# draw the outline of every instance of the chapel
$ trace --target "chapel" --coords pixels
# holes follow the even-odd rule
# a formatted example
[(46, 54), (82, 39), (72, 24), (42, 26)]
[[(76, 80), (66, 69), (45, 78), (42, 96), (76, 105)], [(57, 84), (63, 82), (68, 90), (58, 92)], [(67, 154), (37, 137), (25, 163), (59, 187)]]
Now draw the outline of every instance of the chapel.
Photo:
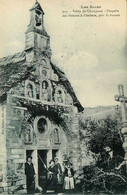
[(25, 188), (26, 182), (24, 170), (24, 164), (28, 155), (30, 155), (34, 158), (32, 159), (36, 172), (36, 184), (39, 186), (43, 186), (43, 181), (47, 178), (47, 173), (44, 168), (44, 164), (48, 165), (50, 160), (55, 157), (58, 157), (61, 166), (65, 160), (70, 159), (76, 173), (82, 166), (81, 159), (80, 134), (79, 125), (79, 117), (83, 110), (83, 108), (76, 96), (74, 91), (64, 72), (53, 63), (51, 59), (52, 53), (50, 46), (50, 37), (46, 31), (44, 24), (44, 12), (40, 4), (36, 1), (35, 5), (30, 10), (30, 22), (25, 33), (25, 47), (24, 51), (10, 56), (4, 57), (0, 60), (0, 87), (0, 145), (1, 149), (0, 154), (0, 191), (2, 192), (6, 191), (12, 193), (20, 187)]

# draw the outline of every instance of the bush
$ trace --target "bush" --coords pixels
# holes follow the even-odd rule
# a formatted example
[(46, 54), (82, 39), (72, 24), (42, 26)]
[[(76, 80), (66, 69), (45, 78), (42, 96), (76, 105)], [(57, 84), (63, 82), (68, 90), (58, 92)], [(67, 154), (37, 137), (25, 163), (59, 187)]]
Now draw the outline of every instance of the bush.
[(83, 189), (84, 193), (88, 193), (89, 192), (93, 194), (103, 194), (101, 193), (115, 194), (113, 193), (118, 194), (120, 193), (125, 194), (126, 192), (126, 184), (127, 180), (124, 175), (122, 175), (115, 171), (115, 170), (111, 172), (107, 172), (100, 169), (96, 166), (87, 166), (83, 168), (84, 172), (84, 178)]

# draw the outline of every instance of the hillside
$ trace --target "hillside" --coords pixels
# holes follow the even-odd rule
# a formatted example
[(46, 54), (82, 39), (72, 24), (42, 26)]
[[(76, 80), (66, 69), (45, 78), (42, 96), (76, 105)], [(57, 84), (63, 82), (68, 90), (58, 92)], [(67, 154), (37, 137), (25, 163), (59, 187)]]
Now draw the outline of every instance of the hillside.
[(85, 107), (84, 110), (84, 114), (85, 118), (90, 118), (95, 119), (93, 118), (97, 119), (101, 119), (105, 118), (110, 115), (110, 116), (114, 116), (116, 112), (117, 108), (118, 109), (120, 108), (116, 106), (98, 106), (93, 108), (87, 107)]

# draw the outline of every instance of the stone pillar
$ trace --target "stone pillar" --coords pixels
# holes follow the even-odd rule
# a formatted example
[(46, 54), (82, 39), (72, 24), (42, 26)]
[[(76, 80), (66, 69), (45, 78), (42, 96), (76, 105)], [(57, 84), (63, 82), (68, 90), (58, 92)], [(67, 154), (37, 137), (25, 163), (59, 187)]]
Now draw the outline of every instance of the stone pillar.
[(126, 111), (125, 102), (122, 102), (121, 105), (122, 119), (122, 127), (121, 132), (123, 135), (124, 136), (123, 147), (125, 151), (125, 156), (124, 160), (126, 161), (126, 169), (127, 167), (127, 126)]
[(0, 193), (7, 193), (7, 181), (6, 183), (7, 177), (7, 171), (6, 166), (7, 168), (7, 162), (6, 157), (7, 159), (6, 146), (6, 106), (4, 105), (0, 105), (0, 149), (1, 147), (0, 154)]
[(121, 108), (122, 120), (122, 124), (121, 133), (122, 133), (124, 138), (123, 143), (123, 147), (125, 151), (125, 157), (124, 159), (126, 163), (126, 171), (127, 169), (127, 113), (126, 109), (127, 97), (124, 96), (124, 92), (123, 85), (118, 85), (118, 87), (119, 95), (117, 95), (115, 96), (115, 100), (120, 102), (121, 104)]
[(79, 129), (79, 121), (78, 116), (79, 118), (78, 114), (74, 114), (73, 124), (74, 124), (73, 128), (73, 132), (71, 133), (73, 133), (72, 138), (72, 140), (70, 144), (71, 152), (70, 154), (72, 163), (73, 163), (73, 168), (74, 166), (75, 171), (80, 169), (81, 167), (81, 149), (80, 144)]

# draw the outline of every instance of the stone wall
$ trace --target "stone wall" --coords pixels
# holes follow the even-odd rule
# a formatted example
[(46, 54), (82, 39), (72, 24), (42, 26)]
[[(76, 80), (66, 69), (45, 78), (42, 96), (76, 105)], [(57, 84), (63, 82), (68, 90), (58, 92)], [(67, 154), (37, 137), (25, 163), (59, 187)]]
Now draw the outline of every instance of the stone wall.
[(0, 104), (0, 149), (1, 147), (0, 152), (0, 193), (4, 191), (7, 187), (6, 182), (6, 123), (5, 125), (6, 121), (6, 107), (3, 103), (1, 106)]
[(24, 159), (25, 157), (23, 145), (23, 141), (20, 135), (21, 129), (21, 123), (23, 119), (23, 114), (24, 110), (20, 110), (20, 109), (15, 107), (15, 103), (12, 100), (11, 94), (10, 96), (9, 94), (6, 108), (7, 112), (6, 113), (6, 150), (7, 160), (6, 158), (7, 167), (6, 165), (7, 170), (6, 181), (7, 185), (7, 189), (9, 193), (11, 193), (15, 191), (18, 188), (25, 185), (24, 166)]
[[(31, 125), (33, 129), (34, 135), (33, 143), (25, 144), (24, 132), (27, 127), (26, 126), (23, 130), (22, 125), (25, 121), (24, 120), (25, 114), (27, 111), (29, 116), (30, 112), (24, 107), (18, 106), (18, 98), (11, 94), (8, 94), (6, 109), (7, 111), (5, 116), (6, 120), (5, 124), (6, 128), (4, 128), (4, 132), (6, 132), (4, 142), (6, 148), (6, 152), (4, 154), (4, 160), (7, 155), (7, 159), (5, 160), (6, 166), (4, 173), (6, 173), (5, 177), (6, 189), (4, 189), (10, 193), (16, 191), (20, 187), (25, 188), (25, 182), (24, 165), (26, 158), (26, 150), (34, 150), (34, 157), (33, 161), (37, 170), (37, 150), (47, 150), (47, 161), (48, 159), (47, 166), (52, 157), (52, 150), (58, 150), (59, 152), (58, 156), (61, 164), (62, 165), (65, 155), (68, 156), (73, 165), (74, 171), (77, 176), (81, 170), (81, 150), (80, 146), (79, 127), (79, 116), (75, 107), (68, 107), (68, 109), (63, 107), (62, 111), (63, 119), (63, 124), (58, 125), (47, 119), (49, 127), (48, 126), (47, 132), (41, 135), (39, 134), (37, 129), (37, 125), (35, 125), (37, 118), (34, 118)], [(52, 133), (55, 128), (59, 129), (60, 143), (54, 143), (52, 137)], [(38, 184), (38, 178), (36, 178), (36, 184)], [(27, 125), (29, 123), (24, 123)], [(1, 132), (2, 135), (2, 129)], [(1, 169), (1, 164), (0, 167)]]

